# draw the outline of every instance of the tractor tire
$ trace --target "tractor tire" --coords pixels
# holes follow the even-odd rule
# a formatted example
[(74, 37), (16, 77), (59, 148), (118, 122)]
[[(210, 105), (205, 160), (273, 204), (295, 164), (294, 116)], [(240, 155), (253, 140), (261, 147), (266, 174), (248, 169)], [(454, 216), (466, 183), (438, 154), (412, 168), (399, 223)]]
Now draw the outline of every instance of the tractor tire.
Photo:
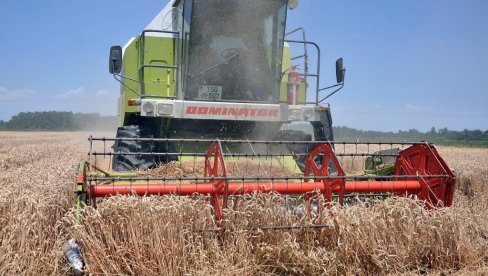
[[(173, 144), (169, 143), (162, 142), (157, 144), (156, 145), (157, 152), (162, 153), (176, 153), (176, 150)], [(164, 155), (156, 157), (159, 164), (160, 163), (168, 163), (176, 161), (178, 161), (178, 157), (174, 155), (167, 155), (165, 156)]]
[[(158, 163), (157, 157), (149, 155), (132, 155), (116, 154), (119, 153), (151, 153), (156, 151), (155, 143), (151, 141), (115, 141), (113, 146), (114, 154), (112, 162), (112, 167), (114, 171), (121, 171), (144, 170), (156, 167)], [(154, 137), (150, 131), (137, 125), (119, 127), (117, 130), (116, 138), (152, 138)]]

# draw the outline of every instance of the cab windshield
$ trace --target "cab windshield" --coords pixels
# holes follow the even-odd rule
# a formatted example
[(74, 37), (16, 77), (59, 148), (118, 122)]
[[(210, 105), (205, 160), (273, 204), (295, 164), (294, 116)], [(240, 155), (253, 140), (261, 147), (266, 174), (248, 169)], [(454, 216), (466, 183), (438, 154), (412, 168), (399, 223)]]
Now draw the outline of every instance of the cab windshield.
[(283, 42), (285, 26), (287, 0), (268, 0), (264, 1), (248, 0), (195, 0), (185, 3), (184, 15), (185, 21), (184, 26), (189, 26), (189, 30), (183, 30), (190, 36), (187, 56), (188, 66), (186, 70), (185, 99), (198, 100), (278, 103), (281, 72), (281, 62), (283, 51)]

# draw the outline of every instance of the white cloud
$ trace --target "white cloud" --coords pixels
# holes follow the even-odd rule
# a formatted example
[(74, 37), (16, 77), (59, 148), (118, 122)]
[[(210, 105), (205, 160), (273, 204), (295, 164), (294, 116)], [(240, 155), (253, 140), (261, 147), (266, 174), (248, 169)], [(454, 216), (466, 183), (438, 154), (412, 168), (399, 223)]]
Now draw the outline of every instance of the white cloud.
[(64, 93), (53, 96), (56, 98), (74, 98), (87, 97), (88, 95), (85, 91), (83, 87), (78, 87), (78, 88), (70, 90)]
[(30, 89), (25, 89), (11, 90), (5, 87), (0, 87), (0, 99), (1, 101), (10, 100), (29, 100), (38, 95), (39, 94), (35, 91)]
[(97, 91), (96, 90), (95, 97), (103, 97), (110, 96), (112, 93), (110, 91), (103, 89), (101, 89)]
[(78, 87), (61, 94), (54, 95), (50, 104), (54, 110), (67, 110), (75, 112), (90, 113), (99, 113), (103, 115), (112, 115), (116, 114), (117, 102), (117, 94), (107, 89), (90, 90), (86, 89), (82, 86)]
[(84, 98), (94, 98), (111, 97), (113, 96), (112, 92), (108, 90), (104, 89), (100, 89), (95, 92), (88, 92), (83, 88), (85, 87), (80, 86), (80, 87), (70, 90), (64, 93), (55, 95), (54, 97), (56, 98), (60, 98), (64, 99), (73, 98), (79, 99)]

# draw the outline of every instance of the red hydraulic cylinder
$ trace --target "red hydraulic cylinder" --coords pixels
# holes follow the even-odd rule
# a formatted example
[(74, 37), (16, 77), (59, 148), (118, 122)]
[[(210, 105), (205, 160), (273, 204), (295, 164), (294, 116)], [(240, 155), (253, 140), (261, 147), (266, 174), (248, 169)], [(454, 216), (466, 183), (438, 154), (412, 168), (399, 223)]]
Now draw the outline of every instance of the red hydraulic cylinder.
[[(148, 195), (178, 195), (187, 196), (197, 194), (224, 194), (224, 189), (216, 189), (214, 184), (210, 183), (201, 183), (197, 184), (185, 183), (145, 183), (143, 184), (102, 184), (89, 186), (88, 192), (90, 197), (103, 197), (115, 195), (137, 195), (141, 196)], [(322, 182), (250, 182), (228, 183), (228, 195), (235, 195), (250, 194), (256, 192), (268, 193), (275, 192), (281, 194), (302, 194), (319, 190), (322, 192), (326, 189)], [(418, 180), (398, 180), (396, 181), (364, 181), (360, 182), (352, 181), (345, 181), (344, 193), (392, 192), (398, 193), (407, 192), (416, 192), (422, 187)], [(341, 187), (335, 187), (331, 192), (338, 193)]]

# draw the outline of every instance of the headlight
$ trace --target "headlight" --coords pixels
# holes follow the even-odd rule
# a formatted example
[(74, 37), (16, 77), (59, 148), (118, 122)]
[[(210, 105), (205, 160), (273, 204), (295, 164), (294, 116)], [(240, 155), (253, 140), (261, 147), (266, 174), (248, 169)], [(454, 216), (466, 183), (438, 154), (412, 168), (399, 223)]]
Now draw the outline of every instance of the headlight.
[(143, 104), (143, 108), (144, 112), (148, 113), (152, 113), (154, 110), (154, 105), (150, 102), (146, 102)]
[(302, 113), (301, 109), (290, 109), (289, 112), (290, 110), (289, 120), (301, 120), (302, 118)]
[(173, 115), (173, 104), (163, 103), (159, 103), (158, 106), (158, 115), (166, 116)]

